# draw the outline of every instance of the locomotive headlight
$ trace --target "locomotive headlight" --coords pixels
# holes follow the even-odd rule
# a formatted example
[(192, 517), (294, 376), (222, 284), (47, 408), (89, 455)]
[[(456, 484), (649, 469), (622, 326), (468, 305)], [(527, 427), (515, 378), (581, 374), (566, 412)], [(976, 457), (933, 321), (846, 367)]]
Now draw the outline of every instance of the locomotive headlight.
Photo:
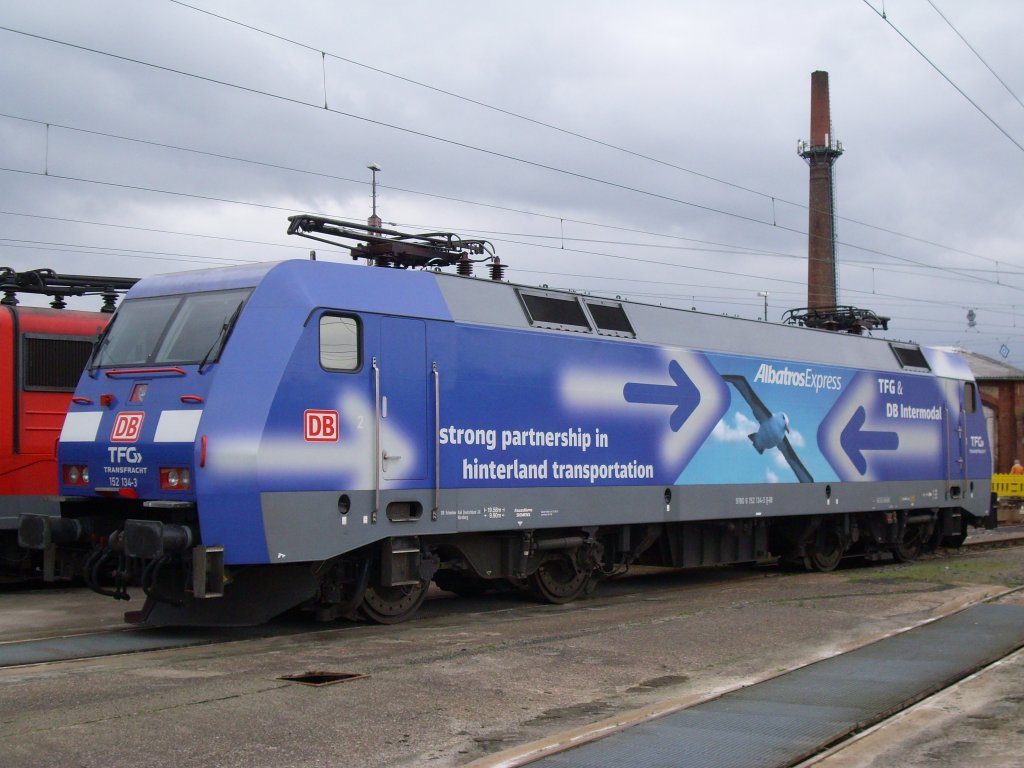
[(164, 490), (179, 490), (177, 491), (189, 490), (191, 485), (191, 476), (189, 468), (160, 468), (160, 487)]
[(87, 466), (83, 465), (63, 465), (62, 470), (62, 476), (64, 484), (69, 485), (84, 486), (89, 484), (89, 474)]

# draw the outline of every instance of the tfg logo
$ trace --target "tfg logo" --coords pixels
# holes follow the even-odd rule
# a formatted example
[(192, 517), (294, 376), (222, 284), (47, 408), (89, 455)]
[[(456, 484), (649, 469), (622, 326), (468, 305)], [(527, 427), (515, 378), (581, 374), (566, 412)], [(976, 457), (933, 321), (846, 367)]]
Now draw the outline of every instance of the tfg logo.
[(136, 442), (139, 437), (144, 417), (144, 412), (121, 412), (116, 417), (110, 437), (111, 442)]
[(336, 442), (339, 438), (339, 415), (338, 411), (322, 410), (304, 410), (304, 439), (309, 442)]
[(125, 446), (107, 446), (110, 462), (113, 464), (121, 464), (125, 463), (132, 464), (140, 464), (144, 460), (142, 455), (135, 446)]

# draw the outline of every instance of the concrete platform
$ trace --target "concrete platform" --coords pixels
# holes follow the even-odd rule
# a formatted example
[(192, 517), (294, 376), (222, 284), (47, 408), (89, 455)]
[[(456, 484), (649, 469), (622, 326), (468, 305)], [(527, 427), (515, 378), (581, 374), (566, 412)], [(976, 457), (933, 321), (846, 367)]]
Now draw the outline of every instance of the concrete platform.
[(817, 663), (573, 749), (529, 763), (536, 768), (774, 768), (788, 767), (861, 728), (872, 724), (1024, 646), (1024, 606), (984, 604), (844, 654)]
[(990, 666), (950, 688), (901, 713), (798, 768), (873, 768), (877, 766), (898, 765), (902, 768), (962, 768), (966, 766), (985, 766), (989, 768), (1019, 765), (1024, 755), (1024, 698), (1020, 684), (1024, 677), (1024, 650)]

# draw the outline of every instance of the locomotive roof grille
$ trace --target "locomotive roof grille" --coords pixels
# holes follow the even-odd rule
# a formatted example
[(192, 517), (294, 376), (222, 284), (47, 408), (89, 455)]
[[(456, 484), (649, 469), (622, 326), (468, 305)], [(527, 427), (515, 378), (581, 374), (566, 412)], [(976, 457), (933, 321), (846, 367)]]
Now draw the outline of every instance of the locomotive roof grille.
[(924, 354), (918, 346), (890, 343), (890, 347), (895, 355), (902, 368), (923, 371), (930, 371), (931, 368)]
[(582, 297), (537, 289), (518, 288), (516, 292), (530, 326), (588, 333), (595, 331), (602, 335), (635, 338), (635, 332), (622, 304), (618, 301), (597, 299), (590, 297)]
[(568, 330), (591, 332), (590, 324), (576, 297), (556, 294), (528, 291), (520, 289), (518, 293), (523, 303), (528, 319), (532, 325)]
[(622, 304), (618, 302), (586, 298), (584, 302), (600, 334), (635, 337), (635, 332)]
[(22, 341), (21, 385), (27, 391), (50, 391), (73, 392), (91, 355), (94, 341), (90, 338), (33, 334), (24, 334)]

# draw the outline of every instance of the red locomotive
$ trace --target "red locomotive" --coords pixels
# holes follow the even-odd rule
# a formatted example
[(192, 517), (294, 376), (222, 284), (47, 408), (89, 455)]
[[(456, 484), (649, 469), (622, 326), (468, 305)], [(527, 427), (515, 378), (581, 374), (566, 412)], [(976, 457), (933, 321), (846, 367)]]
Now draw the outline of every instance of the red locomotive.
[[(0, 410), (4, 416), (0, 421), (0, 579), (9, 580), (41, 575), (40, 569), (45, 567), (53, 576), (60, 576), (67, 566), (49, 553), (30, 552), (19, 547), (17, 539), (18, 517), (23, 514), (59, 514), (56, 460), (56, 445), (72, 396), (97, 337), (111, 317), (117, 297), (135, 283), (136, 279), (57, 274), (50, 270), (20, 272), (0, 267)], [(99, 313), (65, 309), (67, 296), (100, 295), (104, 303)], [(45, 295), (51, 298), (50, 307), (21, 306), (17, 294)]]

